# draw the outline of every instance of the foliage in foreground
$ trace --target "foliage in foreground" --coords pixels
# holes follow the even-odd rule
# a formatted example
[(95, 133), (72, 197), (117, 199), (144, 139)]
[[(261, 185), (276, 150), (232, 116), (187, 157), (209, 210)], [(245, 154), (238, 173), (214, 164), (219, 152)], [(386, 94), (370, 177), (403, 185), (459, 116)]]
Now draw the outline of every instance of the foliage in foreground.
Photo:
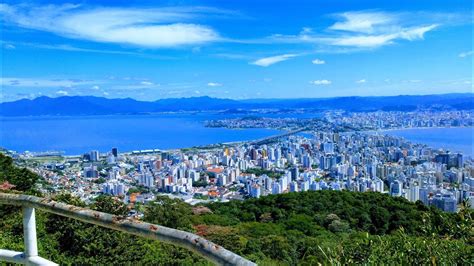
[[(434, 208), (428, 208), (420, 203), (414, 204), (403, 199), (390, 197), (377, 193), (360, 193), (329, 191), (291, 193), (254, 199), (224, 203), (214, 203), (206, 206), (211, 210), (199, 215), (194, 213), (191, 206), (179, 200), (161, 197), (145, 208), (145, 220), (151, 222), (196, 233), (262, 265), (282, 265), (299, 264), (303, 265), (326, 264), (461, 264), (472, 265), (474, 261), (472, 211), (466, 206), (457, 214), (444, 213)], [(37, 227), (40, 255), (61, 264), (100, 265), (112, 264), (163, 265), (201, 265), (209, 264), (195, 254), (184, 249), (83, 223), (78, 221), (37, 211)], [(21, 211), (12, 207), (0, 206), (0, 249), (23, 250), (23, 242)], [(7, 180), (24, 193), (35, 193), (34, 184), (39, 177), (25, 169), (20, 170), (12, 165), (12, 160), (0, 154), (0, 181)], [(126, 214), (128, 210), (121, 202), (101, 195), (89, 208), (120, 215)], [(79, 206), (86, 206), (77, 198), (64, 194), (56, 196), (56, 200)]]

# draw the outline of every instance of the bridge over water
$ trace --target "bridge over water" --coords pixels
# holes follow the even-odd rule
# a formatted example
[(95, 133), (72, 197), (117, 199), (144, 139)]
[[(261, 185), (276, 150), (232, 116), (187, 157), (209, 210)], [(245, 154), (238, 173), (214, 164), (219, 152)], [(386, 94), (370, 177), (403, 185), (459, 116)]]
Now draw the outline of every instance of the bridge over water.
[(300, 129), (284, 132), (284, 133), (267, 137), (250, 142), (251, 145), (260, 145), (270, 143), (282, 138), (299, 133), (308, 130), (308, 128), (300, 128)]

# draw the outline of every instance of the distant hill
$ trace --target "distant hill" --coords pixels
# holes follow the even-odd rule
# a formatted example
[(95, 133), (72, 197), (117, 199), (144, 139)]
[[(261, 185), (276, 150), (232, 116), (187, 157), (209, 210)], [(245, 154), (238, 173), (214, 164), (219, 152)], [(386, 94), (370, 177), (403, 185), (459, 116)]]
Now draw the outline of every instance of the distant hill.
[(470, 93), (463, 94), (417, 95), (384, 96), (378, 97), (355, 97), (317, 98), (285, 99), (259, 99), (239, 100), (212, 98), (207, 96), (199, 97), (162, 99), (152, 102), (135, 100), (130, 98), (112, 99), (90, 96), (68, 96), (53, 98), (41, 97), (30, 100), (24, 99), (12, 102), (0, 103), (0, 116), (30, 116), (53, 115), (65, 115), (69, 116), (82, 115), (138, 114), (144, 113), (180, 111), (204, 111), (247, 110), (261, 108), (284, 109), (295, 109), (300, 108), (321, 110), (340, 109), (350, 111), (363, 111), (386, 110), (411, 111), (419, 107), (443, 109), (469, 110), (474, 108), (474, 94)]

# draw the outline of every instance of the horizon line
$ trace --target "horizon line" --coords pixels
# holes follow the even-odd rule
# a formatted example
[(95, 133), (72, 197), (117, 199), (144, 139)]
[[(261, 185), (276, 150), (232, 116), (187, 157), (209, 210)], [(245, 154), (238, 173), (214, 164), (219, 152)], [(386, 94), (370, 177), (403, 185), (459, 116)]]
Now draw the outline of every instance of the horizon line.
[(103, 99), (112, 100), (124, 100), (128, 99), (133, 100), (139, 102), (154, 102), (162, 100), (179, 99), (191, 99), (206, 98), (222, 100), (244, 101), (251, 100), (261, 100), (265, 101), (272, 100), (293, 100), (316, 99), (327, 99), (348, 98), (352, 98), (356, 97), (365, 98), (389, 97), (412, 96), (431, 96), (454, 95), (465, 95), (470, 94), (474, 95), (474, 92), (453, 92), (451, 93), (448, 92), (444, 93), (420, 94), (408, 94), (386, 95), (349, 95), (341, 96), (319, 97), (300, 97), (290, 98), (286, 97), (258, 98), (223, 98), (206, 95), (198, 96), (182, 97), (178, 97), (160, 98), (153, 100), (141, 100), (131, 97), (115, 98), (111, 98), (102, 96), (88, 95), (65, 95), (54, 97), (44, 95), (33, 98), (21, 98), (16, 100), (8, 101), (1, 101), (0, 99), (0, 104), (8, 103), (12, 103), (25, 100), (29, 101), (33, 101), (42, 98), (55, 99), (66, 98), (83, 97), (81, 98), (90, 97), (99, 98)]

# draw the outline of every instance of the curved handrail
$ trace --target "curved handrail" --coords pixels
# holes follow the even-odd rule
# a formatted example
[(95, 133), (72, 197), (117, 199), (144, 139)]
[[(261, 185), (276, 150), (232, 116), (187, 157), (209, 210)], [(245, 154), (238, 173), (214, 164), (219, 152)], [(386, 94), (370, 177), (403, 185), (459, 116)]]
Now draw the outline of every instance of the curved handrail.
[(187, 249), (198, 253), (207, 259), (217, 264), (224, 265), (256, 265), (256, 264), (236, 254), (197, 235), (187, 232), (162, 226), (144, 222), (133, 219), (92, 210), (54, 201), (50, 199), (18, 194), (0, 193), (0, 204), (36, 208), (51, 213), (108, 228), (147, 238), (161, 241), (183, 247)]

